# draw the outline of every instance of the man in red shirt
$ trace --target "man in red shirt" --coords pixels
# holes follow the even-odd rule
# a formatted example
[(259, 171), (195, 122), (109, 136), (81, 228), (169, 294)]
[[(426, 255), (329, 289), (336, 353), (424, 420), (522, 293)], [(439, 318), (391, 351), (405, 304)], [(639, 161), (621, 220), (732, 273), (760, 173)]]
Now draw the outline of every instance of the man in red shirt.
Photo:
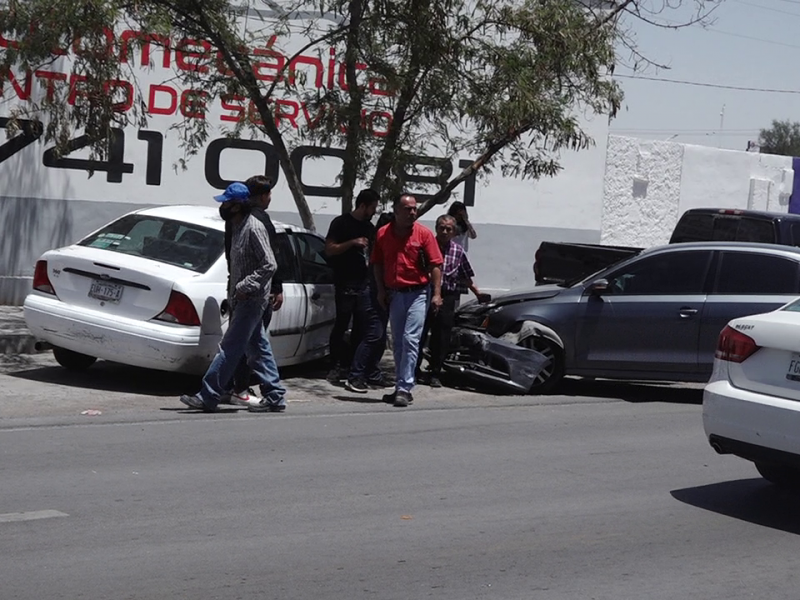
[(417, 203), (413, 195), (401, 193), (393, 203), (394, 221), (378, 230), (371, 257), (375, 275), (378, 301), (384, 309), (388, 309), (394, 343), (394, 355), (396, 374), (396, 388), (394, 393), (386, 396), (386, 400), (399, 407), (405, 407), (413, 401), (412, 390), (415, 383), (415, 372), (422, 332), (429, 304), (435, 310), (442, 306), (441, 285), (441, 270), (443, 258), (433, 233), (416, 221)]

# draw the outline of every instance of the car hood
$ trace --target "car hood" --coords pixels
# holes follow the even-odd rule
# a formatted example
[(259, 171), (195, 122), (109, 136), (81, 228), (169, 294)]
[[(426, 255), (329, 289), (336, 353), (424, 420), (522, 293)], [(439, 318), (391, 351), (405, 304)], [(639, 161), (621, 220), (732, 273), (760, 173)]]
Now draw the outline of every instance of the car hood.
[(493, 296), (491, 302), (487, 305), (478, 304), (476, 300), (461, 305), (461, 310), (469, 312), (479, 310), (488, 306), (494, 308), (534, 300), (550, 298), (558, 295), (564, 292), (566, 288), (556, 285), (542, 285), (528, 289), (511, 291), (507, 293)]

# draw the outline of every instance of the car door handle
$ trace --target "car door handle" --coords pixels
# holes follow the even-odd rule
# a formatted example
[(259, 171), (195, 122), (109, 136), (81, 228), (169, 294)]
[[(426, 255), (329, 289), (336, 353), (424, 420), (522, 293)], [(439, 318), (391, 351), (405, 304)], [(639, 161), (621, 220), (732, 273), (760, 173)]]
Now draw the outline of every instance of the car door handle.
[(686, 307), (684, 307), (679, 310), (679, 316), (682, 318), (689, 318), (697, 314), (698, 310), (698, 309)]
[(312, 295), (311, 298), (311, 300), (317, 300), (321, 298), (321, 294), (320, 293), (315, 291)]

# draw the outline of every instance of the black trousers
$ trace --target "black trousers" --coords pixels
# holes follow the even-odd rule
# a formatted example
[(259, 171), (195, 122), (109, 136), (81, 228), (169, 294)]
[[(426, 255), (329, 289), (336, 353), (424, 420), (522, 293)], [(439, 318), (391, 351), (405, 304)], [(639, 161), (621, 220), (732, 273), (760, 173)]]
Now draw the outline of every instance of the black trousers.
[[(427, 337), (427, 346), (429, 350), (429, 369), (431, 373), (438, 376), (442, 372), (443, 363), (449, 352), (451, 334), (454, 324), (454, 317), (460, 294), (444, 292), (442, 296), (443, 302), (439, 310), (434, 312), (433, 307), (429, 308), (422, 336), (423, 345)], [(418, 369), (421, 363), (421, 357), (418, 361)]]
[[(378, 365), (385, 349), (386, 319), (382, 316), (383, 311), (378, 305), (374, 289), (370, 286), (355, 288), (337, 286), (335, 298), (336, 306), (336, 316), (330, 339), (330, 352), (333, 366), (350, 371), (350, 377), (354, 379), (376, 379), (380, 374)], [(352, 324), (350, 344), (345, 343), (344, 336), (352, 320)]]

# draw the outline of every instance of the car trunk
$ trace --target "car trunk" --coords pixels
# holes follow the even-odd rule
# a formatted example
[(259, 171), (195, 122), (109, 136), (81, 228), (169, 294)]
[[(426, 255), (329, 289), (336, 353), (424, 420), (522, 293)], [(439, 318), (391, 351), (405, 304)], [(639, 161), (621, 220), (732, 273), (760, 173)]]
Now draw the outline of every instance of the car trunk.
[(42, 259), (47, 261), (50, 281), (59, 299), (68, 304), (100, 309), (107, 313), (140, 320), (149, 320), (161, 313), (167, 305), (175, 280), (196, 276), (192, 271), (144, 258), (88, 247), (72, 246), (48, 253)]
[[(732, 384), (741, 389), (792, 400), (800, 401), (800, 329), (797, 312), (780, 311), (766, 314), (770, 320), (761, 320), (759, 316), (737, 321), (737, 330), (753, 339), (760, 348), (742, 363), (729, 363), (729, 377)], [(798, 335), (786, 335), (795, 329)]]

